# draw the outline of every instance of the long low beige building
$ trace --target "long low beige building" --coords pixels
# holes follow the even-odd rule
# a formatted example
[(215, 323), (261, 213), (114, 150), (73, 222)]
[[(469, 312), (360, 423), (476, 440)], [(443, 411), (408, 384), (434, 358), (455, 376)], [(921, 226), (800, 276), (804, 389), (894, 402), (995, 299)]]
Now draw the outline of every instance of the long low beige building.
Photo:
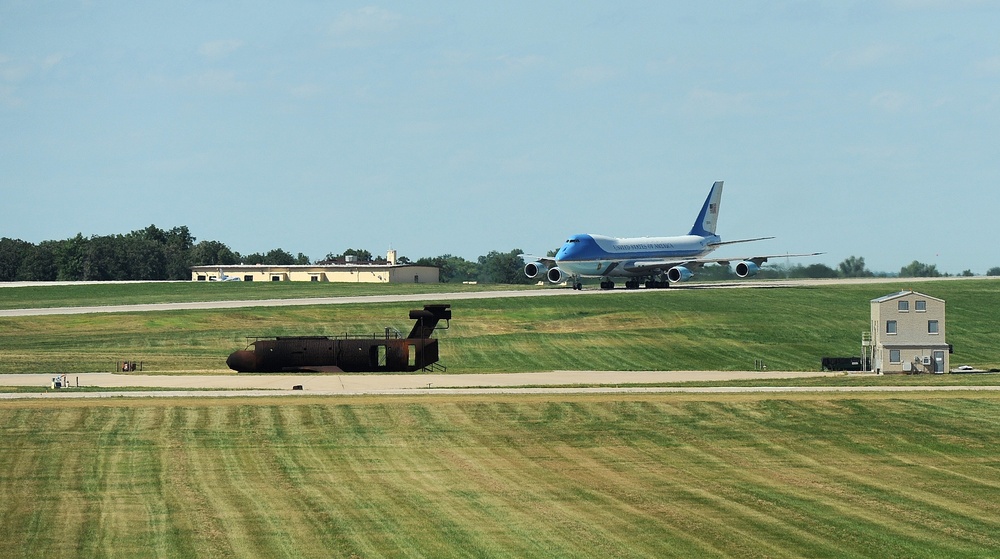
[(291, 281), (357, 283), (439, 283), (440, 273), (438, 267), (403, 264), (396, 263), (395, 255), (391, 250), (387, 261), (378, 263), (356, 262), (304, 265), (230, 265), (196, 266), (192, 267), (192, 281)]
[(245, 265), (199, 266), (192, 267), (192, 281), (291, 281), (377, 283), (439, 283), (439, 269), (435, 267), (407, 265), (354, 264), (336, 265), (288, 265), (284, 266), (262, 265)]

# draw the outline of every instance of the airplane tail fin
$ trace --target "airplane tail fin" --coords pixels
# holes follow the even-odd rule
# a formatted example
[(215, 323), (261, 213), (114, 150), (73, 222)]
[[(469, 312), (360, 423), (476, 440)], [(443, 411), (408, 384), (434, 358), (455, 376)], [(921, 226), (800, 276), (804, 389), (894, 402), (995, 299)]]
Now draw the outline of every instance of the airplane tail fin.
[(716, 234), (716, 227), (723, 189), (723, 181), (716, 181), (713, 186), (689, 234), (700, 236), (711, 236)]

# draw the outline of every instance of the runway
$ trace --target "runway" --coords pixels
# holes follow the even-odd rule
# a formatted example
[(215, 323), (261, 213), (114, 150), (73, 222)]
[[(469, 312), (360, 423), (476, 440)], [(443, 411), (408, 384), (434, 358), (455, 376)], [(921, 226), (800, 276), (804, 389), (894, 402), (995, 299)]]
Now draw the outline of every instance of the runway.
[[(0, 317), (13, 317), (101, 313), (156, 312), (184, 310), (229, 309), (255, 307), (272, 307), (295, 306), (386, 303), (409, 302), (427, 302), (482, 299), (511, 298), (570, 295), (597, 295), (613, 293), (626, 293), (626, 290), (606, 291), (595, 290), (583, 291), (575, 291), (568, 289), (539, 289), (537, 290), (520, 290), (392, 295), (351, 296), (341, 297), (301, 298), (218, 301), (186, 302), (72, 307), (9, 309), (0, 310)], [(642, 293), (639, 289), (627, 293)]]
[[(408, 302), (444, 302), (460, 300), (533, 297), (564, 296), (640, 295), (644, 293), (664, 293), (672, 290), (733, 289), (765, 289), (803, 287), (819, 287), (832, 285), (851, 284), (899, 283), (902, 278), (850, 278), (844, 279), (749, 280), (729, 282), (684, 284), (667, 289), (650, 290), (617, 288), (612, 290), (588, 289), (578, 291), (567, 288), (548, 288), (450, 293), (440, 293), (307, 298), (187, 302), (94, 306), (72, 307), (0, 309), (0, 317), (14, 317), (102, 313), (157, 312), (183, 310), (226, 309), (262, 307), (389, 303)], [(983, 279), (975, 278), (950, 277), (946, 278), (904, 278), (908, 282)], [(0, 287), (14, 288), (30, 285), (23, 283), (0, 283)]]
[[(354, 375), (294, 374), (146, 375), (91, 373), (67, 375), (68, 387), (41, 393), (0, 393), (0, 400), (98, 398), (245, 397), (303, 396), (526, 394), (626, 394), (671, 393), (728, 394), (745, 393), (838, 393), (857, 392), (1000, 391), (1000, 386), (945, 386), (737, 387), (652, 387), (643, 385), (681, 382), (774, 379), (790, 379), (842, 375), (830, 372), (696, 371), (552, 371), (539, 373)], [(21, 386), (48, 387), (54, 375), (40, 374), (0, 374), (0, 386)], [(76, 386), (108, 389), (99, 391), (79, 391)], [(297, 384), (302, 390), (292, 390)]]
[[(823, 376), (834, 376), (840, 373), (818, 372), (783, 372), (761, 371), (734, 372), (718, 371), (552, 371), (527, 373), (457, 374), (333, 374), (310, 373), (290, 374), (247, 374), (243, 373), (154, 375), (109, 373), (86, 373), (65, 375), (69, 387), (125, 388), (188, 389), (196, 390), (213, 389), (224, 391), (262, 390), (292, 390), (292, 386), (301, 385), (304, 392), (321, 392), (331, 394), (373, 394), (391, 391), (431, 390), (436, 393), (442, 389), (491, 388), (517, 388), (521, 387), (644, 384), (752, 379), (790, 379)], [(0, 386), (50, 386), (54, 374), (1, 374)]]

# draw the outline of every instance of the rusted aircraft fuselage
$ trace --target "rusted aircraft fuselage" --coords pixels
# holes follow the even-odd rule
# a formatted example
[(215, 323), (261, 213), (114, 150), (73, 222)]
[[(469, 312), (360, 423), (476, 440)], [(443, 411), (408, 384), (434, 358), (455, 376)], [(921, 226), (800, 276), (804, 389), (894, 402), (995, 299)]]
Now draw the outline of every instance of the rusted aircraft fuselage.
[(423, 310), (412, 310), (409, 317), (417, 322), (406, 339), (387, 332), (370, 336), (316, 337), (281, 337), (255, 340), (246, 349), (232, 353), (227, 360), (227, 366), (239, 372), (407, 372), (425, 369), (436, 363), (439, 358), (438, 340), (429, 337), (442, 319), (450, 324), (451, 313), (449, 304), (425, 305)]

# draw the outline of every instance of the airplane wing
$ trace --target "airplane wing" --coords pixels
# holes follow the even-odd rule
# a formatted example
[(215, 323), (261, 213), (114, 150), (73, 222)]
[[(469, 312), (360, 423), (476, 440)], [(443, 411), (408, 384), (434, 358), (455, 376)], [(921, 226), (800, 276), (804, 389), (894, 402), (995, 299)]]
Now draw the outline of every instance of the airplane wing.
[(546, 256), (538, 256), (523, 254), (518, 255), (526, 262), (539, 262), (543, 263), (546, 267), (551, 268), (557, 265), (554, 257)]
[(638, 260), (631, 262), (622, 263), (622, 269), (632, 273), (652, 273), (658, 271), (665, 271), (676, 266), (680, 266), (695, 269), (707, 264), (715, 264), (727, 266), (732, 262), (752, 262), (758, 267), (771, 258), (804, 257), (822, 255), (822, 251), (813, 253), (767, 255), (746, 257), (720, 258), (697, 258), (681, 260), (663, 259)]

